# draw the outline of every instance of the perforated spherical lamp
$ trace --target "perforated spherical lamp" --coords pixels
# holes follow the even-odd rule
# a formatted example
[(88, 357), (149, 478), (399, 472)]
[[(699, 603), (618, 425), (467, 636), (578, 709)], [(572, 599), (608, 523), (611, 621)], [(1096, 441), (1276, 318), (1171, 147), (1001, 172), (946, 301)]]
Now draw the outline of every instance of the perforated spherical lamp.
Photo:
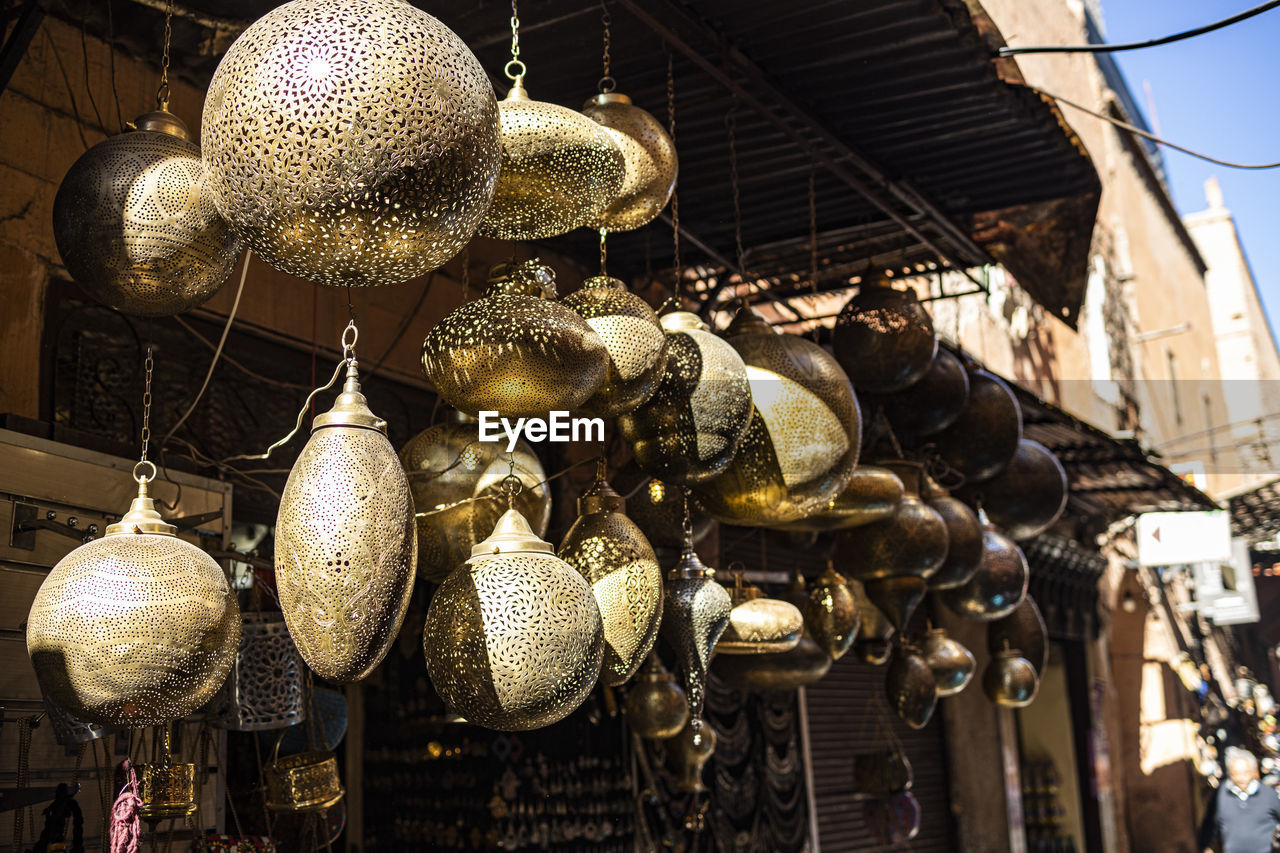
[(893, 289), (885, 278), (868, 283), (846, 304), (837, 317), (832, 334), (833, 351), (854, 386), (861, 391), (885, 393), (903, 390), (925, 375), (933, 361), (937, 350), (937, 340), (931, 317), (920, 303), (914, 291)]
[(561, 235), (591, 222), (622, 189), (626, 174), (623, 154), (607, 130), (581, 113), (559, 105), (531, 99), (519, 77), (499, 107), (501, 122), (501, 167), (493, 202), (479, 229), (483, 236), (512, 240), (539, 240)]
[(400, 630), (413, 588), (416, 561), (415, 510), (405, 473), (386, 435), (386, 422), (372, 414), (360, 389), (355, 361), (350, 361), (345, 386), (331, 410), (314, 418), (312, 433), (291, 470), (281, 498), (276, 527), (275, 566), (280, 603), (290, 634), (304, 660), (319, 676), (343, 684), (363, 679), (382, 661)]
[(175, 115), (159, 109), (136, 120), (137, 129), (101, 141), (82, 155), (65, 175), (54, 200), (53, 227), (59, 254), (72, 277), (92, 298), (130, 315), (155, 316), (178, 314), (202, 304), (220, 289), (235, 263), (241, 244), (214, 207), (199, 149), (191, 140), (186, 126)]
[(861, 416), (853, 389), (837, 361), (818, 345), (800, 336), (778, 334), (751, 308), (742, 309), (726, 331), (726, 339), (745, 362), (754, 408), (753, 420), (726, 471), (698, 488), (699, 504), (716, 520), (743, 526), (785, 524), (824, 510), (849, 483), (858, 459), (861, 434)]
[(664, 127), (652, 114), (634, 105), (628, 96), (614, 92), (597, 94), (585, 104), (582, 112), (605, 128), (621, 151), (625, 167), (625, 177), (621, 188), (600, 214), (588, 223), (591, 227), (613, 231), (626, 231), (641, 227), (656, 218), (669, 201), (675, 188), (678, 164), (674, 143)]
[(176, 528), (160, 519), (144, 479), (128, 513), (99, 539), (77, 547), (51, 570), (35, 596), (26, 623), (27, 648), (42, 691), (63, 709), (84, 721), (123, 729), (162, 724), (185, 716), (214, 696), (227, 677), (237, 654), (241, 627), (239, 606), (221, 567), (198, 547), (174, 536)]
[(429, 607), (423, 638), (427, 667), (433, 685), (446, 704), (468, 721), (492, 729), (508, 731), (536, 729), (561, 720), (579, 706), (596, 683), (604, 653), (604, 633), (600, 612), (586, 579), (556, 555), (549, 544), (536, 537), (519, 511), (509, 509), (499, 520), (491, 536), (474, 547), (471, 559), (442, 582)]
[(443, 23), (404, 0), (292, 0), (263, 15), (233, 42), (214, 73), (205, 102), (201, 141), (211, 189), (219, 211), (259, 256), (282, 271), (324, 284), (353, 286), (395, 284), (437, 268), (458, 253), (473, 237), (492, 200), (501, 154), (497, 105), (490, 81), (470, 49)]

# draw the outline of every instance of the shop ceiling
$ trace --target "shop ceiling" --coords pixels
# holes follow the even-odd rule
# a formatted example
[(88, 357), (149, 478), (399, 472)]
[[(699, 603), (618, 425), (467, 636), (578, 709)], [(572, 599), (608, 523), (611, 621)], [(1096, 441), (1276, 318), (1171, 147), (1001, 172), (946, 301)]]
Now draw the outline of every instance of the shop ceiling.
[[(1015, 62), (993, 58), (1003, 39), (975, 0), (817, 0), (789, 5), (763, 0), (608, 0), (612, 19), (612, 73), (620, 90), (665, 121), (667, 52), (674, 57), (682, 260), (721, 280), (737, 270), (726, 118), (731, 112), (736, 126), (746, 272), (781, 298), (810, 289), (809, 177), (815, 177), (820, 291), (842, 291), (871, 269), (915, 270), (968, 269), (1000, 260), (1038, 302), (1073, 326), (1083, 295), (1089, 245), (1099, 192), (1097, 171), (1055, 105), (1022, 86)], [(577, 107), (595, 92), (601, 72), (601, 6), (598, 0), (522, 0), (521, 57), (528, 66), (527, 85), (533, 97)], [(204, 89), (228, 45), (247, 24), (278, 3), (271, 0), (176, 0), (172, 65), (177, 74)], [(101, 0), (45, 0), (49, 12), (111, 40), (125, 52), (154, 61), (159, 57), (165, 0), (111, 0), (112, 20)], [(416, 0), (464, 38), (504, 92), (500, 70), (508, 59), (510, 6), (493, 0)], [(665, 217), (640, 230), (609, 236), (609, 272), (631, 278), (672, 267), (671, 223)], [(547, 243), (590, 268), (597, 262), (597, 238), (584, 231)]]

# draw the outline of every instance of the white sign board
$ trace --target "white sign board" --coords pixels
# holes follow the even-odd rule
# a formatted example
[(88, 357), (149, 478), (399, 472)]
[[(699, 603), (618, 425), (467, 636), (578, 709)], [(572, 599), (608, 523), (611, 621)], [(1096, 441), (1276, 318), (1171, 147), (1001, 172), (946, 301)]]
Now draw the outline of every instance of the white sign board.
[(1200, 613), (1217, 625), (1229, 625), (1259, 622), (1259, 613), (1252, 571), (1252, 562), (1247, 543), (1242, 539), (1233, 539), (1232, 544), (1232, 556), (1230, 560), (1201, 563), (1194, 566), (1195, 595)]
[(1162, 566), (1214, 562), (1230, 562), (1232, 555), (1229, 514), (1224, 510), (1193, 512), (1152, 512), (1139, 515), (1136, 524), (1138, 560), (1142, 566)]

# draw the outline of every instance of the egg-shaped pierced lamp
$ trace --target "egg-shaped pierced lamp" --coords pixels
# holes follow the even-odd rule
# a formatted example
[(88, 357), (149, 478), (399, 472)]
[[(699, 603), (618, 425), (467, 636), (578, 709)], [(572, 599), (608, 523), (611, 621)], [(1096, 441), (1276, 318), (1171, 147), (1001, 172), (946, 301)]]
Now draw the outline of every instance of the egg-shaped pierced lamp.
[(622, 154), (625, 168), (625, 177), (619, 190), (600, 213), (587, 223), (590, 227), (612, 231), (627, 231), (641, 227), (656, 218), (669, 201), (675, 188), (678, 168), (678, 160), (674, 143), (664, 127), (652, 114), (634, 104), (628, 96), (615, 92), (605, 92), (592, 97), (583, 107), (582, 113), (600, 124), (613, 139)]
[(562, 303), (575, 311), (600, 335), (609, 354), (608, 372), (604, 382), (582, 408), (585, 413), (601, 417), (614, 417), (631, 411), (649, 399), (657, 389), (666, 365), (667, 338), (656, 314), (644, 300), (629, 291), (621, 280), (605, 275), (586, 278), (580, 289), (564, 297)]

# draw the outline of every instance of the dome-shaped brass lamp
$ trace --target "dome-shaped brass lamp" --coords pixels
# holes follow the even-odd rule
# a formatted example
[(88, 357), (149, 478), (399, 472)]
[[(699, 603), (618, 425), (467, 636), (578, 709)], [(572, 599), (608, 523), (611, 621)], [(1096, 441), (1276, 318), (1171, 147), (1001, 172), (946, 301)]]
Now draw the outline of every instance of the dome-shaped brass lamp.
[(674, 143), (664, 127), (649, 112), (634, 105), (628, 96), (614, 92), (605, 92), (595, 96), (585, 104), (582, 112), (602, 126), (613, 139), (621, 152), (625, 166), (625, 176), (621, 188), (601, 212), (588, 223), (591, 227), (611, 231), (626, 231), (641, 227), (656, 218), (669, 201), (675, 188), (678, 166), (678, 160)]
[(939, 599), (958, 615), (979, 621), (991, 622), (1010, 615), (1025, 598), (1029, 579), (1028, 565), (1021, 549), (1009, 538), (996, 530), (981, 510), (979, 516), (984, 525), (983, 554), (977, 570), (964, 585), (940, 591)]
[(943, 629), (936, 628), (929, 631), (925, 637), (922, 650), (926, 662), (932, 671), (936, 682), (937, 693), (939, 697), (951, 696), (959, 693), (968, 685), (976, 669), (976, 660), (971, 652), (961, 644), (947, 635)]
[(904, 496), (904, 485), (897, 475), (886, 468), (868, 465), (859, 465), (854, 468), (848, 484), (837, 496), (813, 514), (778, 526), (782, 529), (810, 532), (824, 532), (862, 526), (887, 519), (894, 515)]
[(626, 707), (626, 722), (635, 733), (646, 739), (664, 740), (678, 735), (688, 721), (689, 710), (686, 697), (673, 674), (664, 666), (656, 654), (651, 654), (628, 692)]
[(776, 654), (789, 651), (798, 644), (805, 626), (803, 616), (796, 606), (786, 601), (769, 598), (757, 587), (743, 582), (742, 575), (739, 571), (735, 576), (735, 584), (731, 594), (732, 608), (726, 628), (715, 646), (716, 654), (739, 655)]
[(609, 354), (608, 372), (605, 381), (582, 408), (585, 413), (601, 417), (614, 417), (632, 411), (652, 396), (661, 380), (666, 364), (667, 338), (656, 314), (644, 300), (627, 290), (624, 282), (609, 276), (601, 275), (585, 279), (580, 289), (564, 297), (562, 303), (575, 311), (600, 335)]

